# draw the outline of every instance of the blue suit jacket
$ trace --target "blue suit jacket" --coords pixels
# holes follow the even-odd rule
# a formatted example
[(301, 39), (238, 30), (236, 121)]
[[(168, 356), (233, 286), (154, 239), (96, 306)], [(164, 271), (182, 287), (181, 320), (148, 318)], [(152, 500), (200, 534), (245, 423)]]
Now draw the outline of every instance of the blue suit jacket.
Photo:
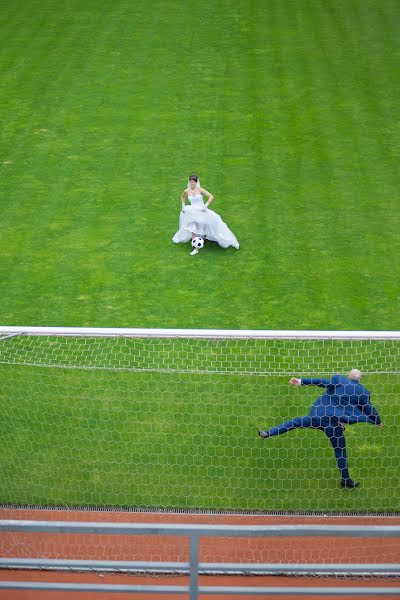
[(330, 379), (318, 378), (306, 378), (302, 379), (302, 385), (314, 385), (327, 389), (317, 400), (310, 411), (310, 416), (325, 417), (336, 417), (339, 422), (351, 424), (358, 422), (368, 422), (377, 425), (381, 423), (379, 414), (370, 401), (370, 392), (356, 380), (350, 380), (346, 377), (341, 375), (333, 375)]

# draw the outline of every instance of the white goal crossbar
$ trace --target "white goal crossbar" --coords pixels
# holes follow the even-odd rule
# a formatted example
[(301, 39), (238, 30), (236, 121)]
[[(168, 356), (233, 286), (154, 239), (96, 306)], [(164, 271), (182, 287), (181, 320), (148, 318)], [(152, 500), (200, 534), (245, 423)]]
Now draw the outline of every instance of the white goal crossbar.
[(257, 339), (400, 339), (400, 331), (334, 330), (235, 330), (214, 329), (140, 328), (94, 328), (72, 327), (47, 327), (25, 326), (0, 326), (0, 336), (15, 335), (50, 335), (104, 337), (153, 337), (157, 338), (164, 337), (206, 338)]

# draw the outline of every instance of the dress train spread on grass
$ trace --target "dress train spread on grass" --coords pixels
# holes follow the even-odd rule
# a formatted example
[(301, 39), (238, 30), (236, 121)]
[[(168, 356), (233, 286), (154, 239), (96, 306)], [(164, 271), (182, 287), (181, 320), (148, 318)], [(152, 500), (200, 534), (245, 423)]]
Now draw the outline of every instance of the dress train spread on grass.
[(191, 205), (186, 205), (184, 211), (180, 212), (179, 225), (179, 229), (172, 239), (174, 243), (188, 242), (192, 237), (193, 233), (199, 236), (206, 238), (207, 240), (217, 242), (223, 249), (232, 246), (239, 250), (239, 243), (236, 237), (217, 213), (207, 208), (204, 203), (202, 194), (199, 193), (193, 196), (187, 195)]

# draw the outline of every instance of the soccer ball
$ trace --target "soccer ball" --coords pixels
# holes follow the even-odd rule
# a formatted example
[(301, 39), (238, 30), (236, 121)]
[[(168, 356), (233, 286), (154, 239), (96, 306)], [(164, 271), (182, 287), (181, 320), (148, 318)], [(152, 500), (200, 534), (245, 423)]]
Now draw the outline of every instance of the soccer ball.
[(200, 237), (196, 237), (192, 239), (192, 247), (196, 249), (200, 249), (204, 247), (204, 242), (203, 238)]

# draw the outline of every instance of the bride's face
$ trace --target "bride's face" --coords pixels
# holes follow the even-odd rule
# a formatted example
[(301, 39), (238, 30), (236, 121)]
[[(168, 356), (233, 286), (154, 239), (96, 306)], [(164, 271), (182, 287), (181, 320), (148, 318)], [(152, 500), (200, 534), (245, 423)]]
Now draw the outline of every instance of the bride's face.
[(191, 189), (194, 189), (196, 187), (196, 183), (198, 183), (194, 180), (190, 180), (190, 185)]

